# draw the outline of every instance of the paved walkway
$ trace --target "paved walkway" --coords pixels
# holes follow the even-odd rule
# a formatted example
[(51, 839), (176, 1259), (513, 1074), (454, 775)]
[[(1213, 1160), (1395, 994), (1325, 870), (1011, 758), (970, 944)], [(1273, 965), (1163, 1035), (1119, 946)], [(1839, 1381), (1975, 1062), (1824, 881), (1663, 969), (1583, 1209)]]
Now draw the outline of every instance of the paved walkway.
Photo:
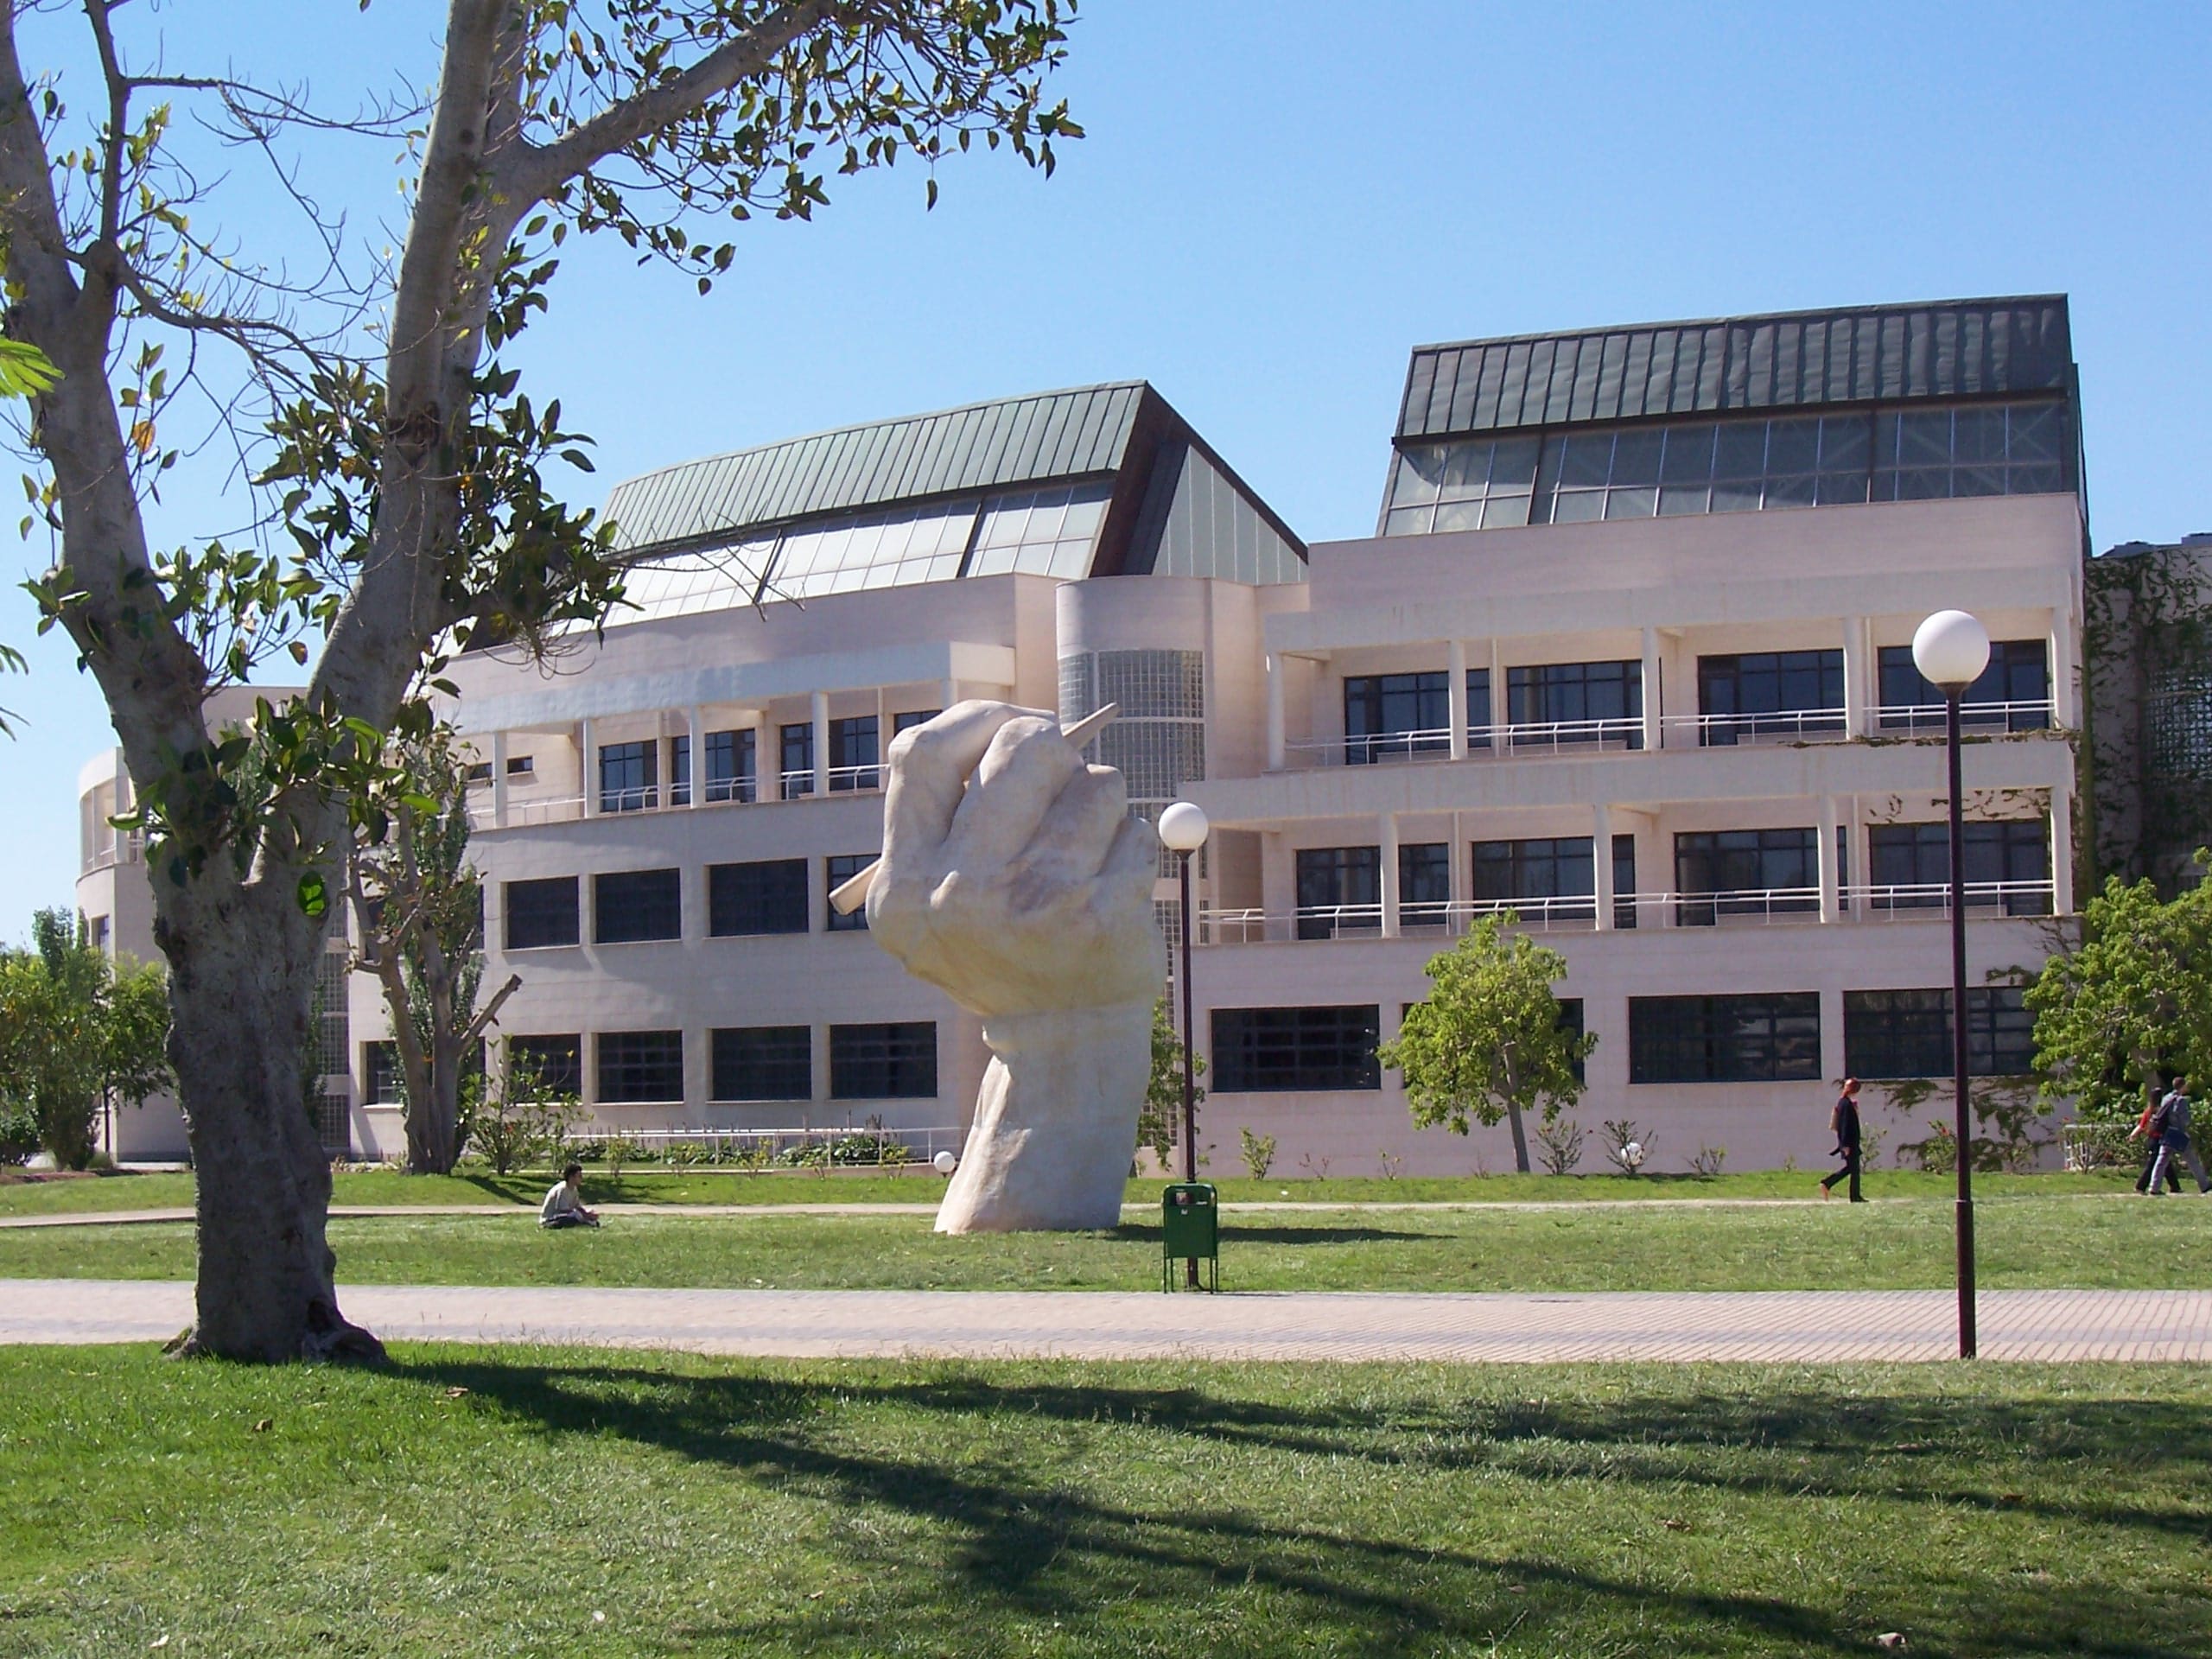
[[(1258, 1360), (1810, 1362), (1945, 1359), (1955, 1351), (1955, 1299), (1950, 1292), (1536, 1294), (944, 1293), (355, 1287), (344, 1289), (346, 1314), (389, 1339), (529, 1343), (782, 1357)], [(1980, 1300), (1980, 1353), (1991, 1359), (2212, 1361), (2212, 1292), (2012, 1291), (1986, 1292)], [(77, 1344), (167, 1339), (190, 1320), (191, 1285), (167, 1281), (0, 1281), (0, 1343)]]

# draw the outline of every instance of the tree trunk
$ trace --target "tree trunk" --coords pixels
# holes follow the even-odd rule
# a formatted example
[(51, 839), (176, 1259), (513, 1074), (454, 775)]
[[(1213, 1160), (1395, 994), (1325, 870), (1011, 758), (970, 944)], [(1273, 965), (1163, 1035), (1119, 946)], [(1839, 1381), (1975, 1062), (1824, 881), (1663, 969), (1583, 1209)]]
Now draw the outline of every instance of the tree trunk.
[(1521, 1174), (1531, 1173), (1531, 1165), (1522, 1109), (1517, 1100), (1509, 1099), (1507, 1108), (1517, 1169)]
[[(302, 1106), (301, 1072), (314, 969), (310, 947), (320, 949), (320, 930), (304, 918), (264, 931), (251, 914), (233, 914), (226, 925), (191, 927), (166, 918), (156, 928), (172, 967), (173, 1055), (197, 1179), (197, 1320), (172, 1351), (266, 1363), (329, 1358), (379, 1359), (384, 1353), (375, 1337), (343, 1319), (334, 1290), (334, 1257), (325, 1239), (331, 1176), (315, 1126)], [(275, 931), (291, 935), (288, 950), (265, 937)]]
[(419, 1091), (410, 1090), (405, 1117), (409, 1173), (448, 1175), (457, 1163), (460, 1148), (457, 1143), (459, 1093), (461, 1066), (460, 1048), (435, 1033), (428, 1058), (426, 1086)]

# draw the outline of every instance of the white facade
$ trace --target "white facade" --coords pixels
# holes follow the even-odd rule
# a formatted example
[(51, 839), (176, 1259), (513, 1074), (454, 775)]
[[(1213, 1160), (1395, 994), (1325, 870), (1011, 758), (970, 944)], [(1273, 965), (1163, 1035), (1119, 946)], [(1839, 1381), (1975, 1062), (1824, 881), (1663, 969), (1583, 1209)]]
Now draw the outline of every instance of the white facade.
[[(924, 1149), (958, 1136), (987, 1058), (977, 1022), (829, 914), (826, 891), (880, 848), (880, 757), (899, 720), (980, 696), (1079, 715), (1119, 702), (1096, 755), (1123, 769), (1140, 810), (1186, 794), (1215, 826), (1198, 872), (1198, 1045), (1211, 1061), (1199, 1135), (1217, 1174), (1236, 1171), (1239, 1128), (1277, 1137), (1279, 1176), (1510, 1168), (1505, 1130), (1415, 1131), (1394, 1076), (1332, 1074), (1272, 1010), (1387, 1039), (1426, 987), (1421, 967), (1478, 913), (1510, 906), (1568, 962), (1560, 990), (1597, 1038), (1578, 1120), (1634, 1119), (1660, 1170), (1719, 1147), (1734, 1169), (1824, 1160), (1833, 1083), (1854, 1066), (1846, 1027), (1874, 993), (1929, 992), (1948, 982), (1948, 927), (1918, 838), (1946, 810), (1941, 727), (1901, 704), (1882, 667), (1930, 610), (1972, 610), (2022, 663), (2041, 663), (2040, 694), (1970, 711), (1965, 810), (2006, 864), (1993, 880), (1969, 870), (1969, 981), (2038, 964), (2073, 897), (2083, 528), (2076, 490), (1783, 507), (1387, 536), (1312, 548), (1304, 582), (1274, 519), (1185, 430), (1150, 458), (1133, 439), (1115, 479), (1092, 478), (1090, 558), (1062, 539), (1046, 563), (984, 564), (949, 541), (882, 585), (752, 603), (780, 531), (734, 525), (743, 581), (715, 575), (543, 666), (481, 652), (453, 664), (457, 720), (482, 763), (473, 849), (486, 883), (486, 987), (518, 976), (499, 1036), (575, 1044), (581, 1087), (600, 1128), (766, 1130), (881, 1123)], [(401, 1148), (397, 1106), (373, 1099), (369, 1048), (386, 1030), (376, 987), (356, 976), (343, 1035), (347, 1140), (372, 1156)], [(79, 904), (130, 940), (147, 925), (126, 849), (89, 861)], [(1701, 705), (1789, 655), (1822, 693), (1745, 714)], [(1611, 714), (1563, 718), (1544, 700), (1599, 671), (1637, 690)], [(1744, 861), (1792, 879), (1685, 880)], [(1877, 1096), (1869, 1123), (1896, 1142), (1926, 1132), (1886, 1118)], [(664, 543), (682, 542), (683, 500), (664, 491)], [(86, 769), (86, 810), (115, 778), (111, 760)], [(1166, 864), (1158, 895), (1172, 932), (1175, 888)], [(915, 1032), (934, 1033), (934, 1067), (919, 1066)], [(1713, 1075), (1683, 1079), (1700, 1042)]]

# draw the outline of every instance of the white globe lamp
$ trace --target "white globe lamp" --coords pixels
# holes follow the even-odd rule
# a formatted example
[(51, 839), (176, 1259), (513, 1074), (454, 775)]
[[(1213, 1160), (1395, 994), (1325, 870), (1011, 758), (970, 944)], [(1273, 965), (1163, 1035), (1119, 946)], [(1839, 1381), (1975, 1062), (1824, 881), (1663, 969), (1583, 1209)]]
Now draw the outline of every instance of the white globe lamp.
[(933, 1168), (941, 1176), (949, 1177), (955, 1173), (959, 1160), (950, 1150), (941, 1150), (936, 1154), (932, 1162)]
[(1923, 677), (1948, 696), (1957, 697), (1983, 673), (1990, 656), (1990, 640), (1987, 630), (1975, 616), (1960, 610), (1943, 610), (1928, 616), (1916, 629), (1912, 644), (1913, 660)]
[(1204, 810), (1193, 803), (1179, 801), (1166, 807), (1157, 823), (1160, 842), (1171, 850), (1187, 855), (1198, 849), (1207, 839), (1210, 826)]

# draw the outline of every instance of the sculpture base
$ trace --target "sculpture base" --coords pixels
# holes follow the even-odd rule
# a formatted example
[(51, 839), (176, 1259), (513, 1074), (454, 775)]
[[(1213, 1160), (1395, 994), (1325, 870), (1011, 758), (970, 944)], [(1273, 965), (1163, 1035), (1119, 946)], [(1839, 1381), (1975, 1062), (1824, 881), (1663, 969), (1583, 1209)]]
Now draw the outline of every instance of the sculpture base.
[(1103, 1230), (1116, 1226), (1135, 1144), (1137, 1120), (1150, 1070), (1151, 1006), (1141, 1002), (1094, 1009), (991, 1018), (983, 1031), (994, 1055), (982, 1084), (962, 1160), (943, 1201), (934, 1228), (940, 1233)]

